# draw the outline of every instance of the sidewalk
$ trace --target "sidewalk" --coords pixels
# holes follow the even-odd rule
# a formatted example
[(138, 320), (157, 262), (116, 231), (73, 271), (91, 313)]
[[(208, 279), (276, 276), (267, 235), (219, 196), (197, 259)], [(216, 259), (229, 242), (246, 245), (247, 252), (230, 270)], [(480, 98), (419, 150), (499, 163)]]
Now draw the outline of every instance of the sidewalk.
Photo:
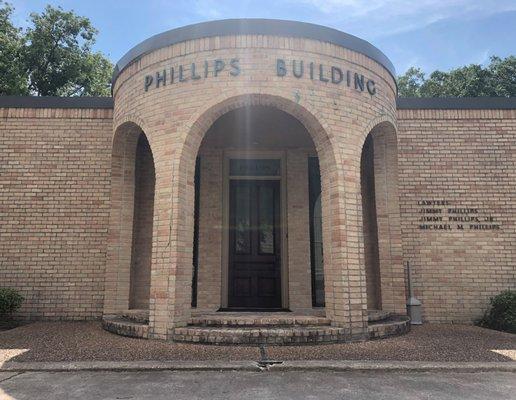
[(243, 370), (223, 371), (190, 370), (135, 371), (0, 372), (0, 399), (90, 400), (121, 399), (156, 400), (180, 400), (205, 399), (209, 400), (274, 399), (280, 400), (303, 399), (333, 400), (338, 399), (361, 400), (403, 400), (426, 399), (453, 400), (461, 399), (476, 400), (499, 400), (513, 399), (515, 390), (515, 373), (495, 371), (472, 373), (441, 371), (416, 372), (412, 371), (395, 372), (371, 371), (303, 371), (295, 370), (275, 372), (263, 372)]
[(264, 371), (275, 372), (298, 371), (332, 371), (336, 372), (363, 371), (400, 372), (511, 372), (516, 373), (516, 362), (435, 362), (413, 361), (350, 361), (323, 360), (319, 361), (185, 361), (93, 361), (71, 362), (9, 362), (0, 367), (0, 373), (17, 372), (61, 372), (84, 371), (216, 371), (242, 371), (259, 372)]

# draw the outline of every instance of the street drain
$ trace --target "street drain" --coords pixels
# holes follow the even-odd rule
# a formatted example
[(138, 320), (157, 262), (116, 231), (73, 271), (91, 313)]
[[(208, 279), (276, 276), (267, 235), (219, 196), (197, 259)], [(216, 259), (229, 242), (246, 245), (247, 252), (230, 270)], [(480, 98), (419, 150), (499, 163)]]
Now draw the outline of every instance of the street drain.
[(265, 345), (261, 344), (259, 347), (260, 351), (260, 359), (257, 363), (260, 370), (267, 370), (273, 365), (278, 364), (282, 364), (283, 362), (282, 361), (272, 360), (269, 359), (267, 354), (267, 350)]

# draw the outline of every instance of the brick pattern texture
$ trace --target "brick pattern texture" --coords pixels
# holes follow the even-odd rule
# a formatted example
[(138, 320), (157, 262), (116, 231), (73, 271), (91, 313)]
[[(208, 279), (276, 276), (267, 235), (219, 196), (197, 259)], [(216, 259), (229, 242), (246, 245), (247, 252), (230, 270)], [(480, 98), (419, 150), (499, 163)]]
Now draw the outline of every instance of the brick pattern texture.
[(19, 317), (30, 319), (88, 319), (101, 317), (103, 304), (104, 280), (109, 207), (110, 162), (112, 127), (112, 110), (38, 109), (0, 109), (0, 286), (17, 288), (25, 298)]
[[(433, 322), (469, 323), (482, 315), (490, 297), (507, 288), (516, 289), (516, 110), (399, 110), (398, 114), (399, 156), (402, 227), (404, 258), (412, 262), (415, 294), (422, 301), (425, 320)], [(449, 217), (492, 217), (494, 222), (481, 222), (485, 225), (499, 225), (500, 229), (482, 230), (468, 228), (470, 223), (464, 223), (464, 230), (420, 230), (420, 218), (437, 214), (421, 213), (421, 209), (441, 209), (446, 224)], [(449, 206), (426, 206), (417, 204), (422, 200), (442, 200), (450, 202)], [(477, 209), (476, 213), (447, 213), (449, 208), (464, 209)]]
[(222, 189), (223, 185), (223, 156), (220, 150), (206, 149), (200, 156), (200, 180), (199, 223), (199, 263), (197, 295), (197, 308), (201, 310), (216, 310), (221, 307), (222, 259), (223, 213)]

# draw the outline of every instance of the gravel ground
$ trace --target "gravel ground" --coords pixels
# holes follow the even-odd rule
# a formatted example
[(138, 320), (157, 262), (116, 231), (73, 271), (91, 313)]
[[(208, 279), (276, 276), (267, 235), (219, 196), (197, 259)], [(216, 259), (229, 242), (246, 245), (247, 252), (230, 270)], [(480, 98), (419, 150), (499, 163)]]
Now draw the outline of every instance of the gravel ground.
[[(457, 325), (425, 324), (421, 326), (413, 326), (408, 334), (396, 337), (359, 343), (330, 345), (315, 347), (276, 347), (268, 349), (268, 354), (271, 359), (286, 360), (314, 359), (378, 360), (409, 361), (449, 361), (462, 362), (485, 361), (509, 361), (516, 360), (516, 335), (467, 325)], [(505, 350), (503, 355), (492, 350)]]
[[(0, 363), (4, 361), (91, 361), (166, 360), (219, 360), (223, 361), (250, 360), (260, 360), (260, 352), (258, 347), (232, 346), (213, 346), (180, 344), (161, 341), (126, 338), (104, 331), (99, 322), (37, 322), (0, 333)], [(511, 361), (511, 357), (516, 358), (516, 335), (463, 325), (426, 325), (413, 327), (410, 333), (403, 336), (369, 342), (312, 346), (293, 346), (267, 347), (268, 359), (279, 360), (325, 359), (338, 360), (383, 360), (406, 361)], [(505, 355), (492, 351), (497, 349)]]
[(165, 341), (149, 340), (123, 337), (103, 330), (100, 322), (37, 322), (7, 331), (0, 332), (0, 362), (5, 361), (11, 349), (27, 349), (29, 350), (11, 359), (13, 361), (106, 361), (143, 360), (222, 360), (226, 361), (239, 360), (259, 360), (259, 349), (254, 347), (234, 347), (230, 348), (214, 346), (203, 346), (171, 343)]

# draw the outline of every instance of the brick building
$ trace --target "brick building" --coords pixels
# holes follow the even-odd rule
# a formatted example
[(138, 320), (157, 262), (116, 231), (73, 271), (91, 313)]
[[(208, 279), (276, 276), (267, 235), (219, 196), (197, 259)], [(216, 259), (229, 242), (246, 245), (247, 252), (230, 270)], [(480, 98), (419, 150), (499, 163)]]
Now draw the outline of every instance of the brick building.
[(512, 99), (399, 99), (393, 65), (383, 53), (363, 40), (329, 28), (297, 22), (264, 20), (227, 20), (187, 26), (152, 37), (129, 51), (118, 63), (113, 79), (113, 98), (34, 98), (0, 97), (0, 286), (17, 287), (26, 298), (19, 317), (34, 319), (103, 319), (105, 328), (132, 336), (213, 342), (291, 342), (363, 339), (407, 330), (406, 308), (408, 279), (404, 261), (411, 261), (413, 290), (422, 303), (426, 322), (469, 323), (482, 314), (490, 296), (516, 286), (516, 101)]

